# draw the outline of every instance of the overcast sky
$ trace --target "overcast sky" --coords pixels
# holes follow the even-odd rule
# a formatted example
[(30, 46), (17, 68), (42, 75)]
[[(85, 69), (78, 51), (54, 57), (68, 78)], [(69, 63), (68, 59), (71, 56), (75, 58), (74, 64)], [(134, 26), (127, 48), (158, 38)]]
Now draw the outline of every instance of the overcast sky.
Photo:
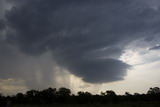
[(71, 89), (73, 93), (80, 91), (89, 91), (93, 93), (99, 93), (100, 91), (113, 90), (118, 94), (123, 94), (127, 91), (132, 93), (137, 92), (145, 94), (150, 87), (160, 86), (160, 29), (160, 0), (0, 0), (0, 93), (3, 93), (7, 95), (14, 94), (18, 92), (24, 92), (30, 89), (36, 89), (41, 90), (50, 87), (58, 88), (63, 86)]

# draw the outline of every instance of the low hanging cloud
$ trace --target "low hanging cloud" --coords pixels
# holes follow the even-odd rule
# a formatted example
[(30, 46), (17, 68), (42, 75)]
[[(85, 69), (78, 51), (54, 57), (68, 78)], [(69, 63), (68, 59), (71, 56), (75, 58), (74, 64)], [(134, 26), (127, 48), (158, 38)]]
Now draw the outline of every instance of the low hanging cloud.
[(69, 66), (69, 70), (74, 74), (80, 77), (82, 77), (83, 80), (90, 83), (100, 83), (117, 81), (119, 80), (123, 80), (123, 78), (126, 74), (125, 70), (130, 67), (130, 66), (126, 64), (119, 60), (111, 59), (91, 59), (89, 60), (84, 60), (80, 61), (80, 59), (77, 63), (73, 63), (71, 64), (73, 65)]
[[(6, 27), (7, 25), (6, 34), (6, 41), (11, 44), (12, 44), (20, 49), (20, 51), (27, 55), (35, 57), (40, 56), (49, 51), (52, 53), (53, 60), (61, 67), (68, 70), (71, 73), (77, 76), (82, 78), (85, 82), (94, 83), (101, 83), (112, 82), (116, 81), (123, 80), (127, 73), (127, 71), (131, 66), (119, 60), (119, 58), (128, 44), (135, 40), (143, 38), (149, 38), (149, 35), (143, 35), (149, 33), (155, 34), (159, 32), (159, 26), (160, 20), (159, 11), (146, 5), (145, 3), (136, 1), (128, 0), (114, 0), (101, 0), (97, 2), (97, 0), (32, 0), (29, 0), (20, 4), (22, 5), (13, 7), (13, 8), (5, 13)], [(14, 3), (19, 2), (15, 0)]]

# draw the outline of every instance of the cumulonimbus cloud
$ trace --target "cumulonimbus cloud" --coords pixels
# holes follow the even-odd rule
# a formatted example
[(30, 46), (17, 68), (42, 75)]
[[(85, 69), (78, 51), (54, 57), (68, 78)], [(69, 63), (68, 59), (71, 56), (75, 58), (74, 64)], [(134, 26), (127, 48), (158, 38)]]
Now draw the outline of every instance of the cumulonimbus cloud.
[(45, 0), (40, 0), (32, 1), (34, 0), (29, 0), (21, 6), (17, 7), (13, 7), (10, 11), (6, 12), (5, 16), (7, 25), (6, 25), (9, 29), (7, 32), (7, 41), (12, 44), (18, 47), (23, 53), (34, 56), (40, 55), (48, 51), (48, 50), (52, 52), (53, 58), (57, 63), (60, 66), (69, 70), (69, 72), (77, 76), (82, 78), (85, 82), (94, 83), (100, 83), (117, 81), (123, 79), (127, 71), (131, 66), (127, 64), (118, 59), (126, 45), (133, 41), (137, 39), (144, 38), (148, 38), (143, 35), (138, 35), (145, 33), (145, 31), (149, 29), (152, 33), (157, 32), (158, 28), (157, 20), (152, 21), (152, 18), (156, 16), (159, 12), (151, 8), (145, 6), (140, 2), (137, 6), (137, 1), (125, 0), (120, 1), (116, 0), (102, 0), (97, 2), (97, 0)]

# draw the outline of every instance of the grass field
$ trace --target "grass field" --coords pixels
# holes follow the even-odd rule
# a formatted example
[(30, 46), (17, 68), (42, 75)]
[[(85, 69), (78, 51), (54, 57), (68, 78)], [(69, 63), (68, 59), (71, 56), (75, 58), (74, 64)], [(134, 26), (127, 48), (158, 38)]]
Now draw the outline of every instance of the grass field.
[(81, 104), (77, 105), (79, 104), (73, 105), (75, 104), (69, 105), (65, 104), (67, 105), (15, 105), (11, 107), (160, 107), (160, 104), (153, 104), (149, 103), (145, 103), (143, 104), (104, 104), (106, 105), (98, 104)]

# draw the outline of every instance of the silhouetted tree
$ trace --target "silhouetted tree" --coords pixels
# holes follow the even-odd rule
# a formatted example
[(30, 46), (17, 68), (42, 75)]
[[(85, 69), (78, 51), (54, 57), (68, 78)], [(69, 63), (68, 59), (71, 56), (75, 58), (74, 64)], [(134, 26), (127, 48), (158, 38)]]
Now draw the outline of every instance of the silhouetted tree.
[(100, 95), (103, 96), (107, 95), (106, 94), (105, 92), (101, 91)]
[(49, 87), (48, 89), (45, 89), (41, 91), (36, 90), (32, 90), (28, 91), (24, 94), (22, 93), (18, 93), (14, 96), (2, 96), (4, 95), (0, 94), (0, 106), (5, 106), (10, 104), (11, 101), (13, 105), (14, 104), (56, 104), (56, 103), (60, 104), (73, 103), (83, 104), (92, 103), (90, 104), (97, 103), (105, 104), (108, 103), (117, 103), (128, 102), (126, 103), (133, 102), (160, 102), (160, 88), (157, 87), (151, 88), (148, 90), (147, 94), (143, 94), (135, 93), (132, 95), (128, 92), (125, 93), (125, 95), (116, 95), (116, 93), (115, 92), (111, 90), (107, 90), (106, 92), (101, 92), (100, 95), (93, 95), (89, 92), (85, 92), (81, 91), (78, 92), (77, 95), (71, 94), (71, 90), (63, 87), (58, 89)]
[(77, 93), (79, 97), (78, 100), (78, 102), (82, 104), (85, 103), (91, 103), (92, 101), (92, 94), (90, 92), (86, 92), (80, 91)]
[(116, 96), (115, 92), (111, 90), (107, 90), (109, 91), (106, 91), (106, 95), (109, 96)]
[(79, 95), (77, 96), (84, 96), (85, 92), (81, 91), (80, 90), (77, 94)]
[(17, 93), (15, 97), (16, 97), (16, 103), (23, 104), (25, 103), (25, 95), (22, 93)]
[(107, 98), (107, 102), (111, 103), (115, 103), (117, 99), (116, 100), (116, 95), (114, 91), (110, 90), (107, 90), (106, 93)]
[(141, 94), (137, 93), (134, 93), (134, 96), (139, 96)]
[(128, 92), (125, 92), (125, 96), (130, 96), (132, 95)]
[(150, 88), (147, 93), (148, 96), (147, 96), (150, 102), (151, 101), (160, 101), (160, 88), (158, 87), (153, 87), (155, 88)]
[(4, 98), (1, 92), (0, 94), (0, 105), (4, 105)]
[(60, 87), (56, 93), (58, 97), (58, 102), (67, 103), (70, 98), (71, 91), (69, 91), (71, 90), (63, 87), (61, 87), (61, 89)]
[(39, 97), (41, 98), (41, 103), (44, 103), (51, 104), (56, 102), (55, 98), (56, 100), (56, 90), (57, 92), (56, 88), (50, 88), (52, 87), (49, 88), (44, 90), (39, 93)]
[(160, 94), (160, 88), (158, 87), (153, 87), (155, 88), (150, 88), (148, 92), (146, 93), (149, 94)]
[(61, 96), (66, 97), (70, 96), (71, 92), (70, 89), (69, 89), (62, 87), (60, 88), (59, 88), (58, 92), (58, 96)]
[(39, 93), (39, 91), (37, 90), (29, 90), (31, 91), (27, 91), (26, 94), (26, 98), (28, 102), (28, 103), (33, 104), (37, 103), (38, 102), (38, 98), (37, 100)]

